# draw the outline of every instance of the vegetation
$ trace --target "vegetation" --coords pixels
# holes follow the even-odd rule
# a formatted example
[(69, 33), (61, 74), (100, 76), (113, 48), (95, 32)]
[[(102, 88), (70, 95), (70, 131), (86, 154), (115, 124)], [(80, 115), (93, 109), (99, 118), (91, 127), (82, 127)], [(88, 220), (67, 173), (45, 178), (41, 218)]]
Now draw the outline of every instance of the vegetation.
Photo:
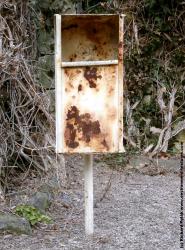
[(180, 131), (183, 131), (185, 127), (185, 98), (184, 94), (185, 82), (185, 39), (183, 34), (185, 27), (185, 5), (183, 1), (151, 0), (135, 0), (115, 1), (111, 0), (105, 1), (83, 1), (86, 8), (87, 12), (122, 13), (126, 14), (125, 35), (125, 53), (124, 57), (125, 67), (125, 127), (125, 137), (128, 147), (134, 147), (145, 152), (149, 152), (153, 155), (161, 151), (166, 151), (174, 148), (174, 144)]
[(185, 26), (185, 1), (173, 0), (126, 0), (122, 1), (114, 0), (100, 1), (96, 0), (70, 1), (40, 1), (36, 0), (24, 1), (15, 1), (5, 0), (0, 2), (0, 21), (1, 25), (0, 40), (0, 142), (0, 166), (6, 169), (16, 166), (23, 171), (27, 171), (33, 166), (39, 171), (46, 172), (50, 166), (55, 167), (64, 165), (62, 156), (58, 156), (58, 161), (55, 161), (54, 115), (53, 100), (54, 91), (53, 80), (54, 73), (53, 62), (54, 44), (53, 37), (54, 33), (53, 20), (53, 13), (73, 13), (77, 10), (81, 13), (125, 13), (125, 52), (124, 56), (125, 72), (125, 86), (124, 95), (125, 99), (124, 122), (124, 140), (127, 148), (136, 150), (154, 155), (162, 151), (172, 150), (177, 140), (184, 140), (185, 118), (185, 38), (184, 34)]
[[(37, 78), (38, 65), (35, 63), (38, 59), (37, 45), (36, 26), (33, 16), (35, 12), (29, 1), (17, 1), (5, 0), (0, 2), (0, 94), (0, 165), (1, 171), (5, 177), (7, 184), (12, 178), (8, 179), (10, 174), (15, 168), (25, 172), (29, 175), (29, 170), (34, 168), (41, 173), (47, 172), (50, 166), (56, 168), (57, 164), (63, 167), (63, 157), (59, 155), (56, 162), (55, 149), (55, 136), (54, 115), (50, 111), (50, 104), (51, 102), (50, 95), (38, 81)], [(0, 180), (4, 183), (4, 177)], [(18, 176), (21, 172), (17, 171)], [(14, 176), (16, 173), (14, 170)]]
[(36, 208), (30, 205), (18, 205), (15, 210), (16, 214), (22, 217), (23, 217), (29, 221), (32, 226), (33, 226), (39, 222), (45, 223), (48, 224), (52, 222), (52, 220), (49, 216), (45, 215), (42, 213)]

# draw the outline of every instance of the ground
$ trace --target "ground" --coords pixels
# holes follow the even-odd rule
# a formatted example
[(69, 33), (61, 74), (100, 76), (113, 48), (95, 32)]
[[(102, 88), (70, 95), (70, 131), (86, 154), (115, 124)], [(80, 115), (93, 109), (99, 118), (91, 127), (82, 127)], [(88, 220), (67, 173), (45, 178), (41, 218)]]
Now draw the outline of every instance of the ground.
[(180, 219), (180, 179), (179, 175), (180, 159), (176, 158), (159, 161), (159, 165), (154, 164), (143, 157), (134, 157), (124, 169), (116, 169), (108, 166), (104, 163), (99, 162), (94, 164), (95, 217), (95, 234), (91, 237), (85, 237), (84, 232), (83, 190), (83, 162), (81, 157), (66, 157), (66, 169), (68, 173), (68, 188), (62, 189), (49, 209), (49, 214), (54, 218), (55, 224), (47, 226), (42, 225), (35, 229), (32, 236), (23, 235), (19, 236), (8, 234), (0, 236), (0, 249), (5, 250), (9, 249), (16, 250), (51, 250), (68, 249), (72, 250), (81, 249), (87, 250), (94, 249), (117, 250), (121, 249), (132, 250), (175, 250), (179, 249), (180, 229), (179, 221)]

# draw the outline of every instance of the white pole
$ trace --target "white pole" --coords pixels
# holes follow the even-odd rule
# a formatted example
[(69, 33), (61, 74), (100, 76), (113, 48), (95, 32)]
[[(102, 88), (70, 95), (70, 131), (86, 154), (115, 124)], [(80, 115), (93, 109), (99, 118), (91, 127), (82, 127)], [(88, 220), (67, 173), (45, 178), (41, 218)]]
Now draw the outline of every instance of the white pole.
[(92, 235), (94, 230), (93, 211), (93, 155), (91, 154), (86, 154), (88, 155), (84, 155), (84, 181), (85, 199), (85, 229), (86, 235)]
[(63, 116), (63, 110), (62, 95), (63, 91), (62, 78), (62, 71), (61, 67), (62, 57), (62, 40), (61, 35), (62, 37), (61, 30), (62, 30), (61, 23), (61, 15), (57, 14), (55, 16), (55, 85), (56, 111), (56, 153), (62, 153), (63, 151), (63, 142), (62, 138), (63, 124), (62, 120)]

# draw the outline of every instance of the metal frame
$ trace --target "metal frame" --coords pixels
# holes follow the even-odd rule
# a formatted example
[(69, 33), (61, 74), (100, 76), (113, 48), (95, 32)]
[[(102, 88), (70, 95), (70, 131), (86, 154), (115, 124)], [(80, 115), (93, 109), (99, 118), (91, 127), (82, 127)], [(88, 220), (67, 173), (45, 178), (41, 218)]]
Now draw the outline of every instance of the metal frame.
[(76, 67), (91, 66), (97, 66), (112, 65), (118, 65), (118, 60), (109, 60), (105, 61), (86, 61), (70, 62), (63, 62), (61, 63), (61, 67)]
[[(123, 145), (123, 46), (124, 24), (124, 15), (119, 15), (119, 41), (118, 56), (118, 60), (93, 61), (88, 61), (66, 62), (62, 62), (62, 31), (61, 33), (62, 27), (62, 16), (68, 16), (66, 15), (62, 15), (56, 14), (55, 17), (55, 71), (56, 101), (56, 153), (63, 153), (63, 145), (64, 125), (62, 119), (63, 115), (63, 100), (64, 86), (62, 85), (62, 81), (64, 72), (63, 72), (62, 68), (68, 67), (98, 66), (113, 65), (117, 65), (117, 74), (118, 88), (117, 90), (119, 95), (118, 102), (118, 133), (117, 137), (119, 141), (118, 142), (118, 152), (125, 152)], [(79, 15), (84, 17), (89, 16), (106, 16), (102, 14), (90, 14), (88, 15), (84, 14)], [(114, 14), (109, 14), (108, 16), (117, 16)], [(75, 16), (73, 13), (69, 16)], [(117, 133), (117, 131), (114, 132)]]

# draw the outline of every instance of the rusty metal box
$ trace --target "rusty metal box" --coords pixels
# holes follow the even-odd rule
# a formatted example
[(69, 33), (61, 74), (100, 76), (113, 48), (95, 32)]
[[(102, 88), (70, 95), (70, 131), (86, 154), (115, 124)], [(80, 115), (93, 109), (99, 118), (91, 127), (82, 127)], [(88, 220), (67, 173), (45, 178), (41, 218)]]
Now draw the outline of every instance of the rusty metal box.
[(123, 152), (123, 82), (123, 15), (91, 15), (55, 15), (55, 71), (56, 93), (56, 149), (57, 153), (98, 153)]

